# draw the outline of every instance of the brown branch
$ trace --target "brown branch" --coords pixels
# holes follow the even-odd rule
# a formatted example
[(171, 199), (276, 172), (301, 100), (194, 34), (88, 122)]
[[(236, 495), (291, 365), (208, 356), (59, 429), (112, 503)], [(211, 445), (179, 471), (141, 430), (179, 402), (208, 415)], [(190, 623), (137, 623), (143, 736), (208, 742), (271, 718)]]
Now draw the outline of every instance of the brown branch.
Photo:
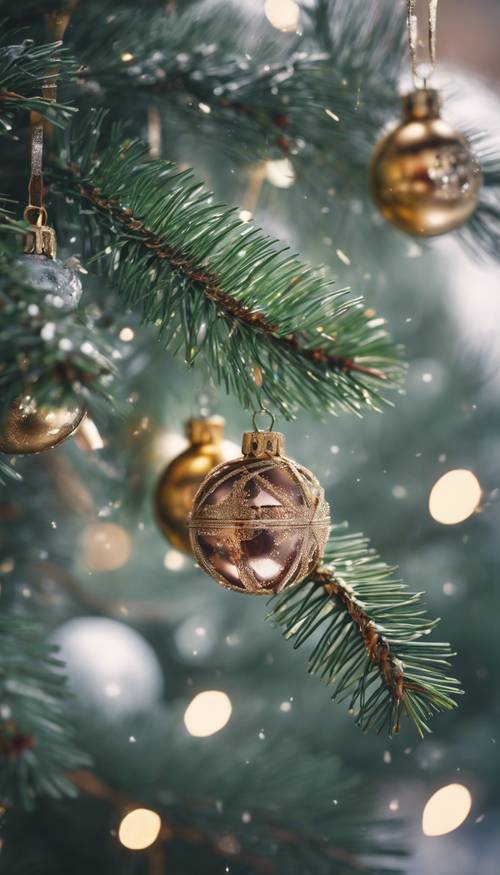
[(0, 92), (0, 100), (3, 101), (15, 100), (19, 100), (23, 101), (29, 99), (23, 95), (18, 94), (18, 93), (2, 89)]
[[(333, 571), (324, 567), (318, 567), (311, 575), (312, 581), (318, 585), (322, 586), (329, 597), (338, 599), (361, 634), (369, 660), (378, 666), (391, 696), (398, 705), (403, 701), (409, 685), (404, 676), (404, 672), (401, 662), (391, 652), (387, 639), (378, 632), (372, 619), (368, 616), (352, 593), (339, 578), (336, 578)], [(399, 708), (397, 722), (391, 730), (395, 733), (400, 731)], [(411, 689), (416, 689), (414, 684)]]
[[(159, 838), (165, 842), (176, 838), (189, 844), (209, 847), (218, 855), (228, 858), (237, 858), (239, 862), (248, 864), (254, 869), (267, 875), (273, 875), (276, 871), (275, 866), (269, 861), (257, 855), (252, 855), (242, 849), (238, 840), (227, 833), (213, 837), (200, 828), (177, 823), (172, 820), (171, 813), (160, 807), (155, 805), (161, 815), (162, 827)], [(272, 822), (260, 821), (261, 826), (266, 829), (275, 841), (297, 846), (310, 842), (317, 846), (318, 851), (328, 857), (361, 871), (369, 868), (367, 862), (350, 851), (306, 836), (302, 836), (293, 831)], [(90, 771), (81, 769), (69, 774), (70, 781), (82, 792), (93, 797), (109, 801), (121, 811), (137, 807), (144, 803), (132, 799), (122, 791), (116, 790)], [(187, 807), (195, 808), (196, 802), (187, 802)]]
[[(225, 846), (223, 837), (213, 837), (203, 831), (198, 827), (187, 826), (173, 822), (169, 813), (160, 807), (159, 811), (162, 819), (162, 827), (159, 838), (165, 842), (175, 838), (190, 844), (209, 847), (215, 854), (228, 858), (237, 858), (240, 862), (245, 863), (255, 870), (261, 872), (265, 875), (275, 875), (277, 869), (267, 860), (259, 856), (246, 853), (232, 843)], [(84, 769), (73, 772), (68, 777), (79, 790), (92, 797), (108, 801), (122, 811), (128, 808), (136, 807), (140, 804), (120, 791), (115, 790), (92, 773)]]
[(172, 612), (168, 604), (147, 601), (119, 602), (106, 601), (88, 591), (70, 571), (49, 560), (39, 560), (31, 564), (31, 569), (35, 576), (35, 584), (47, 579), (55, 583), (61, 587), (84, 608), (94, 614), (125, 620), (130, 623), (141, 622), (170, 622), (172, 618)]
[[(378, 369), (365, 367), (357, 363), (351, 358), (331, 354), (321, 347), (308, 348), (302, 345), (302, 338), (300, 334), (281, 335), (279, 325), (270, 322), (261, 313), (255, 312), (225, 292), (221, 287), (217, 276), (194, 265), (191, 260), (180, 251), (173, 248), (161, 237), (148, 228), (142, 220), (135, 218), (130, 208), (123, 208), (117, 200), (104, 197), (98, 188), (87, 183), (80, 182), (80, 193), (96, 207), (122, 225), (129, 231), (140, 237), (145, 248), (151, 250), (157, 258), (167, 260), (172, 269), (182, 271), (187, 278), (201, 287), (206, 297), (215, 302), (227, 316), (236, 319), (247, 326), (262, 332), (288, 347), (316, 365), (323, 365), (335, 371), (348, 372), (357, 372), (378, 380), (385, 380), (385, 374)], [(73, 176), (78, 177), (78, 170), (73, 164), (68, 167)]]

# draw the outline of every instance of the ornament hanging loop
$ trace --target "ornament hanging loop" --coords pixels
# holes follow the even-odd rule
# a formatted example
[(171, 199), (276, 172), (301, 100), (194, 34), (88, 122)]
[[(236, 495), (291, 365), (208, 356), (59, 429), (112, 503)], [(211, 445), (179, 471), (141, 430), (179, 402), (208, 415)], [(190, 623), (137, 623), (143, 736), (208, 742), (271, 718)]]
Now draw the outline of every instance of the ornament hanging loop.
[[(261, 432), (273, 431), (275, 423), (275, 418), (272, 412), (267, 409), (263, 407), (259, 410), (254, 412), (252, 418), (252, 422), (255, 432)], [(270, 421), (269, 428), (265, 429), (259, 429), (257, 422), (257, 417), (264, 416), (269, 417)]]
[(428, 83), (434, 72), (436, 64), (436, 34), (437, 20), (438, 0), (427, 0), (428, 16), (427, 20), (428, 26), (428, 69), (424, 77), (419, 73), (418, 50), (418, 27), (417, 0), (407, 0), (407, 25), (412, 77), (415, 89), (423, 88), (427, 89)]

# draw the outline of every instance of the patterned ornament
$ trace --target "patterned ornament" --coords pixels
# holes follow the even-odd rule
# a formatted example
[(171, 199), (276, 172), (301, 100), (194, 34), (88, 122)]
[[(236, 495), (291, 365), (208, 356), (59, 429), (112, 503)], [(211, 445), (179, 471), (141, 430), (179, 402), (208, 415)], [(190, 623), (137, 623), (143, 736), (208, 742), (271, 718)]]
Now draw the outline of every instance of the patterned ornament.
[(37, 403), (31, 395), (25, 395), (16, 399), (11, 405), (3, 421), (0, 433), (0, 452), (11, 455), (20, 455), (35, 454), (53, 448), (71, 435), (79, 425), (85, 415), (85, 408), (77, 401), (57, 408)]
[(236, 455), (239, 448), (224, 439), (224, 419), (214, 416), (206, 418), (195, 418), (188, 421), (186, 428), (186, 434), (190, 445), (168, 465), (160, 477), (154, 495), (154, 510), (157, 521), (163, 533), (172, 545), (180, 551), (191, 553), (191, 546), (187, 523), (192, 509), (194, 496), (206, 477), (213, 468)]
[(322, 558), (328, 537), (330, 525), (330, 511), (319, 482), (311, 472), (283, 455), (284, 436), (277, 432), (256, 430), (243, 434), (242, 457), (218, 466), (207, 477), (196, 495), (189, 524), (193, 552), (200, 566), (223, 587), (251, 594), (273, 594), (303, 580)]
[(477, 207), (483, 176), (480, 166), (474, 157), (467, 139), (440, 118), (440, 100), (437, 90), (420, 88), (403, 97), (403, 121), (382, 137), (376, 145), (372, 156), (370, 173), (372, 194), (375, 203), (386, 220), (407, 233), (419, 236), (434, 236), (454, 230), (464, 224)]

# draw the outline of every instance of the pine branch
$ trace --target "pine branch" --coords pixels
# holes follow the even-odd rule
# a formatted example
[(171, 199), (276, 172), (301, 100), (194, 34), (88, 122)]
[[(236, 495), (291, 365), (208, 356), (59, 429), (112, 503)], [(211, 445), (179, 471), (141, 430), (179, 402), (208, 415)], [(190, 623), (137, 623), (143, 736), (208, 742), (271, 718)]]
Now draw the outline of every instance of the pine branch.
[(73, 730), (68, 718), (66, 681), (60, 670), (62, 664), (51, 655), (51, 649), (43, 642), (42, 633), (35, 625), (19, 617), (2, 615), (0, 619), (0, 699), (2, 706), (0, 717), (0, 801), (5, 805), (31, 809), (38, 794), (58, 798), (75, 795), (75, 788), (63, 773), (88, 764), (89, 759), (78, 750), (73, 741)]
[(270, 618), (297, 647), (312, 639), (313, 648), (309, 658), (309, 672), (318, 676), (333, 689), (333, 700), (341, 701), (349, 697), (349, 708), (357, 714), (357, 722), (364, 731), (372, 729), (379, 732), (386, 728), (390, 734), (398, 732), (404, 714), (413, 721), (420, 735), (430, 731), (428, 722), (433, 712), (455, 708), (454, 696), (460, 693), (458, 682), (445, 673), (451, 654), (450, 645), (424, 640), (438, 622), (429, 620), (421, 606), (423, 593), (409, 594), (403, 584), (392, 578), (392, 571), (373, 551), (363, 536), (353, 534), (339, 535), (340, 526), (335, 526), (323, 565), (315, 570), (302, 584), (278, 596)]
[[(253, 14), (250, 21), (241, 10), (234, 9), (229, 22), (223, 7), (193, 8), (182, 14), (161, 12), (146, 19), (126, 5), (115, 6), (104, 27), (96, 28), (96, 21), (102, 22), (102, 5), (87, 4), (80, 10), (71, 45), (81, 65), (79, 81), (93, 92), (96, 88), (114, 99), (125, 92), (143, 99), (164, 101), (188, 122), (218, 138), (223, 148), (231, 148), (235, 156), (247, 161), (250, 148), (254, 156), (285, 153), (304, 170), (311, 163), (319, 164), (331, 184), (358, 188), (363, 177), (374, 131), (397, 100), (397, 83), (400, 65), (404, 15), (394, 14), (394, 5), (387, 1), (367, 10), (360, 3), (351, 6), (332, 0), (303, 10), (304, 34), (279, 45), (264, 17), (260, 28)], [(234, 140), (226, 134), (231, 125), (238, 127)]]
[(57, 43), (36, 46), (29, 38), (18, 44), (9, 44), (15, 35), (11, 32), (3, 35), (0, 44), (0, 135), (11, 134), (18, 112), (37, 111), (54, 125), (63, 128), (76, 110), (69, 106), (57, 101), (49, 101), (41, 97), (42, 82), (54, 80), (72, 81), (76, 67), (71, 55)]
[[(167, 710), (161, 707), (152, 711), (138, 723), (127, 722), (118, 736), (112, 725), (104, 725), (97, 714), (84, 725), (85, 747), (95, 753), (95, 773), (101, 780), (79, 773), (73, 776), (83, 793), (98, 789), (104, 776), (107, 784), (106, 793), (120, 810), (134, 804), (150, 806), (159, 811), (163, 822), (180, 841), (190, 843), (189, 835), (181, 830), (184, 824), (190, 828), (191, 841), (202, 837), (207, 844), (224, 834), (234, 836), (241, 848), (240, 862), (248, 852), (253, 852), (259, 860), (276, 861), (278, 872), (301, 873), (308, 870), (325, 875), (365, 872), (369, 875), (379, 875), (393, 869), (406, 852), (392, 832), (399, 822), (385, 818), (383, 834), (372, 803), (370, 789), (332, 753), (310, 752), (289, 735), (284, 736), (282, 722), (266, 715), (266, 745), (256, 736), (254, 722), (241, 702), (238, 722), (202, 746), (182, 730), (183, 704), (171, 701)], [(134, 733), (140, 754), (140, 772), (130, 779), (122, 764), (129, 754), (128, 726)], [(243, 811), (251, 812), (252, 833), (241, 816)], [(169, 745), (161, 744), (167, 734)], [(333, 808), (333, 799), (341, 803)], [(303, 798), (310, 802), (304, 807)]]
[(59, 190), (70, 196), (82, 199), (84, 215), (89, 224), (94, 248), (104, 250), (100, 263), (128, 306), (140, 309), (144, 319), (158, 326), (163, 342), (175, 352), (183, 347), (186, 360), (191, 364), (204, 352), (216, 379), (239, 397), (244, 407), (259, 406), (265, 397), (289, 419), (300, 406), (323, 412), (342, 408), (359, 413), (363, 407), (380, 408), (381, 392), (399, 386), (403, 370), (396, 351), (379, 319), (371, 321), (365, 314), (360, 299), (347, 299), (345, 290), (335, 291), (323, 269), (313, 270), (263, 233), (235, 218), (235, 211), (217, 203), (189, 171), (180, 172), (171, 162), (147, 160), (146, 148), (138, 141), (122, 143), (116, 131), (97, 160), (98, 124), (90, 131), (87, 127), (76, 143), (73, 163), (54, 169), (54, 179)]
[[(146, 18), (126, 5), (116, 6), (96, 40), (96, 20), (102, 21), (102, 5), (85, 4), (80, 13), (72, 47), (82, 65), (79, 82), (93, 94), (97, 90), (116, 100), (125, 94), (165, 103), (181, 120), (231, 152), (232, 159), (246, 162), (251, 158), (286, 154), (296, 167), (297, 180), (311, 189), (313, 175), (335, 189), (339, 199), (368, 198), (368, 163), (378, 132), (398, 115), (400, 73), (407, 56), (404, 7), (395, 11), (393, 2), (347, 4), (338, 0), (318, 0), (310, 7), (302, 8), (303, 34), (278, 48), (264, 20), (260, 28), (241, 14), (229, 23), (221, 8), (154, 14)], [(498, 142), (486, 146), (479, 130), (470, 132), (486, 174), (479, 207), (460, 234), (474, 252), (498, 258), (497, 236), (500, 219), (500, 201), (498, 191)], [(238, 136), (227, 135), (234, 129)]]

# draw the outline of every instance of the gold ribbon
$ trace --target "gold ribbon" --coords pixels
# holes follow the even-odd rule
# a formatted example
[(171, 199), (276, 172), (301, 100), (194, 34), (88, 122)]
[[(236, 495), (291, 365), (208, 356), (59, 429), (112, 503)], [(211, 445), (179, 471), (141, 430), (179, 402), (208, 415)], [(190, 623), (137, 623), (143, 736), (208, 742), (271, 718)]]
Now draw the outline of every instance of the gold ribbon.
[(427, 0), (428, 8), (428, 39), (429, 69), (426, 76), (420, 76), (418, 69), (418, 18), (416, 9), (417, 5), (417, 0), (407, 0), (407, 23), (409, 47), (410, 52), (413, 83), (416, 88), (421, 87), (427, 87), (427, 82), (433, 74), (436, 64), (436, 32), (437, 20), (438, 0)]

